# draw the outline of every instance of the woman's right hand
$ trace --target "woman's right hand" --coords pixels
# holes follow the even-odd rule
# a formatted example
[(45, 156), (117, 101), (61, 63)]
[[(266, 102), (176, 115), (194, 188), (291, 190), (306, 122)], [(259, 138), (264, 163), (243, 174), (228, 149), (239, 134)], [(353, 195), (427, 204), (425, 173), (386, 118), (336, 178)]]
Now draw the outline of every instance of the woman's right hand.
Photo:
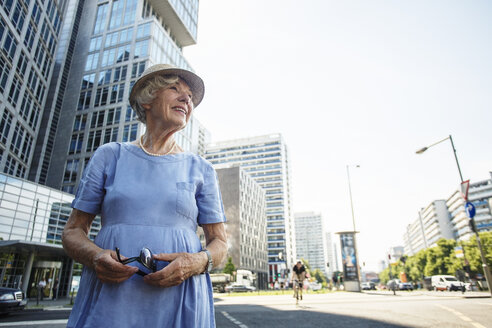
[(117, 258), (116, 252), (112, 250), (102, 250), (101, 252), (97, 253), (93, 260), (93, 267), (95, 271), (98, 278), (104, 283), (120, 283), (130, 278), (134, 274), (138, 271), (138, 268), (120, 263)]

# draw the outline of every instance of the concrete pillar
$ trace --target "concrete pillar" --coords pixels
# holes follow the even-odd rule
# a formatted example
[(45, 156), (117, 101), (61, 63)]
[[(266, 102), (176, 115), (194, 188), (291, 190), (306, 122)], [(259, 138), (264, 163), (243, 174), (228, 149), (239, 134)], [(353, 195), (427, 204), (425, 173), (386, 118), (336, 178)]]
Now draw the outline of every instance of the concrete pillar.
[(24, 271), (22, 281), (22, 290), (25, 294), (27, 296), (29, 281), (32, 270), (33, 263), (35, 255), (35, 251), (32, 251), (29, 255), (27, 262), (24, 268)]

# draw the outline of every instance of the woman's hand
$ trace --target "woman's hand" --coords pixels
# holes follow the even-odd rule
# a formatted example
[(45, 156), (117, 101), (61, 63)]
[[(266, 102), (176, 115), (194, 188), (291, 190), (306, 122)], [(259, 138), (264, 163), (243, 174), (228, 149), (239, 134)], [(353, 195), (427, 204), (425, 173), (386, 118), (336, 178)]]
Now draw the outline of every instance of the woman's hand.
[(97, 253), (93, 260), (93, 267), (95, 272), (97, 276), (102, 282), (107, 283), (120, 283), (130, 278), (134, 274), (138, 271), (138, 268), (120, 263), (117, 259), (116, 252), (111, 250), (104, 250), (98, 253)]
[(154, 260), (170, 262), (165, 268), (157, 272), (149, 274), (144, 277), (145, 282), (152, 285), (162, 287), (168, 287), (175, 286), (180, 284), (193, 275), (199, 274), (203, 272), (208, 262), (207, 256), (203, 251), (198, 253), (169, 253), (171, 254), (162, 253), (154, 255)]

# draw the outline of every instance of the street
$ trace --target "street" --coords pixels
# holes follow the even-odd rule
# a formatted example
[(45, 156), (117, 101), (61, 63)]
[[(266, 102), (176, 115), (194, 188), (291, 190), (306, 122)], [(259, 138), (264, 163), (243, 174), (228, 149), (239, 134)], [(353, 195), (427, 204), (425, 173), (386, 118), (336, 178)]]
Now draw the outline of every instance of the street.
[[(492, 299), (484, 293), (477, 295), (452, 292), (397, 292), (396, 296), (389, 292), (370, 292), (358, 293), (336, 292), (324, 294), (305, 294), (303, 299), (297, 307), (290, 291), (286, 291), (284, 295), (259, 296), (255, 293), (241, 294), (215, 294), (216, 323), (218, 328), (277, 327), (285, 328), (314, 327), (381, 327), (385, 328), (412, 327), (455, 327), (492, 328)], [(70, 310), (48, 306), (45, 310), (27, 310), (0, 317), (0, 327), (17, 327), (58, 328), (65, 327)]]
[(378, 293), (351, 293), (338, 292), (326, 294), (312, 294), (304, 295), (304, 299), (297, 307), (291, 294), (272, 296), (216, 296), (216, 313), (217, 327), (223, 328), (228, 327), (297, 327), (428, 327), (473, 327), (477, 328), (492, 327), (492, 300), (488, 298), (464, 298), (458, 293), (438, 293), (398, 292), (397, 295)]

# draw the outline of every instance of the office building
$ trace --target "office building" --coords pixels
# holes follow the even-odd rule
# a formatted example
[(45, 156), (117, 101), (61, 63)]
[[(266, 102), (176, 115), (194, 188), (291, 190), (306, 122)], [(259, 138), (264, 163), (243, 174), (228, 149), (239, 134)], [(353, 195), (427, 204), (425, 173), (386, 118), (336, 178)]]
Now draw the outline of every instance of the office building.
[(62, 26), (65, 22), (68, 1), (64, 0), (54, 1), (42, 1), (13, 0), (9, 1), (1, 1), (0, 14), (0, 158), (0, 171), (21, 178), (27, 178), (31, 164), (35, 158), (34, 153), (34, 147), (41, 128), (41, 119), (48, 104), (48, 92), (56, 64), (55, 60), (57, 48), (60, 42), (60, 35)]
[[(40, 185), (27, 180), (3, 174), (0, 174), (0, 252), (2, 256), (0, 260), (0, 270), (2, 274), (1, 287), (21, 287), (28, 297), (35, 297), (37, 283), (43, 276), (49, 283), (47, 289), (52, 290), (52, 282), (56, 279), (60, 281), (58, 295), (67, 296), (70, 289), (73, 260), (66, 255), (61, 245), (61, 234), (70, 214), (73, 195)], [(89, 234), (90, 240), (94, 239), (100, 229), (100, 218), (96, 217), (92, 225)]]
[[(250, 270), (255, 274), (256, 280), (256, 287), (260, 289), (266, 289), (268, 284), (267, 231), (266, 226), (265, 201), (265, 192), (244, 169), (238, 166), (216, 169), (223, 201), (224, 209), (227, 220), (225, 225), (228, 239), (228, 255), (237, 269)], [(216, 269), (224, 269), (224, 263)]]
[(327, 252), (324, 228), (321, 214), (312, 212), (294, 213), (296, 249), (297, 258), (307, 260), (312, 270), (319, 269), (326, 276), (328, 276), (327, 257)]
[[(128, 96), (132, 86), (143, 71), (152, 64), (167, 63), (186, 69), (193, 70), (182, 54), (183, 47), (196, 43), (198, 8), (198, 0), (189, 1), (179, 0), (160, 1), (152, 0), (86, 0), (74, 3), (81, 7), (80, 16), (75, 16), (81, 24), (77, 24), (78, 30), (69, 72), (61, 71), (61, 80), (66, 82), (66, 87), (60, 89), (53, 97), (50, 116), (56, 117), (56, 121), (46, 116), (44, 133), (36, 145), (36, 158), (40, 159), (34, 163), (30, 177), (33, 180), (70, 193), (74, 193), (79, 182), (84, 168), (94, 151), (102, 144), (115, 141), (122, 142), (133, 141), (144, 132), (145, 126), (136, 120), (136, 114), (128, 104)], [(208, 142), (209, 134), (199, 122), (193, 117), (185, 129), (176, 134), (176, 141), (185, 150), (200, 153), (204, 153), (204, 145)], [(67, 51), (72, 50), (69, 46), (59, 52), (60, 58), (64, 58)]]
[(266, 198), (267, 231), (268, 247), (269, 279), (272, 284), (274, 278), (284, 282), (288, 275), (287, 269), (293, 266), (295, 258), (295, 245), (293, 220), (291, 213), (290, 170), (287, 147), (280, 134), (267, 135), (219, 142), (207, 145), (205, 158), (215, 165), (224, 164), (239, 165), (265, 190)]

